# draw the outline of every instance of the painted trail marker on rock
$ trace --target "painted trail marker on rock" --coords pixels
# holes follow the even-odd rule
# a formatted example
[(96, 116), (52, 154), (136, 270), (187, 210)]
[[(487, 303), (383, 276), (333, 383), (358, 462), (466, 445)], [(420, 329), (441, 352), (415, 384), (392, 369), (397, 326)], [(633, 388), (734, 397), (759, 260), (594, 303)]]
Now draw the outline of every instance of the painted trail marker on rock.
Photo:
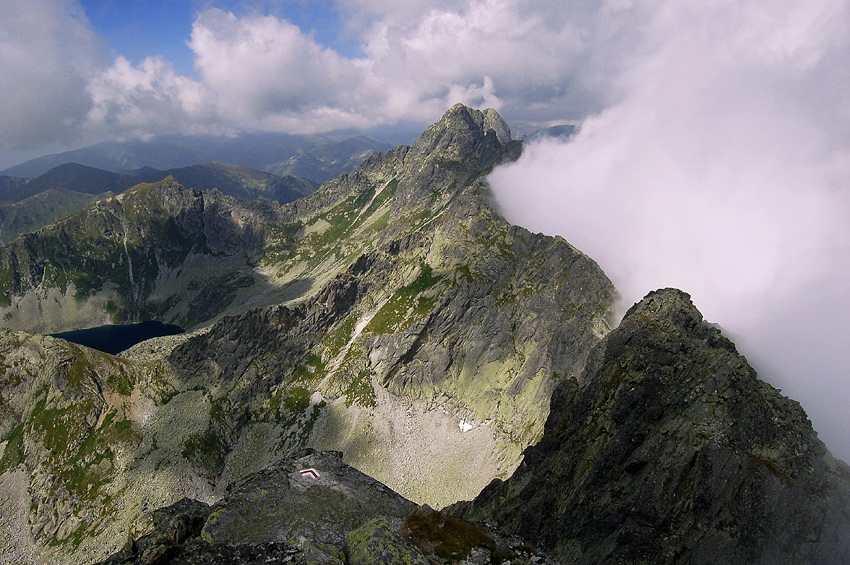
[(302, 476), (311, 478), (315, 480), (319, 480), (320, 474), (316, 469), (312, 468), (306, 468), (308, 469), (303, 469), (298, 472)]

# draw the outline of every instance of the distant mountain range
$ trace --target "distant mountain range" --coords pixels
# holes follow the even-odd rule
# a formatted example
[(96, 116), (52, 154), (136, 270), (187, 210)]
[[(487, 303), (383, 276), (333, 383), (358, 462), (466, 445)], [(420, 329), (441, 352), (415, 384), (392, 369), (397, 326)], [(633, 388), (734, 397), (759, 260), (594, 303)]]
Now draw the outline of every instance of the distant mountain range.
[(117, 142), (105, 142), (74, 150), (33, 159), (0, 172), (0, 243), (8, 242), (18, 235), (32, 231), (74, 213), (93, 201), (92, 195), (121, 192), (141, 182), (154, 182), (170, 176), (182, 184), (201, 190), (215, 188), (236, 198), (272, 200), (285, 203), (314, 192), (319, 184), (352, 170), (372, 154), (389, 150), (392, 146), (361, 135), (338, 138), (325, 135), (245, 134), (231, 137), (172, 136)]
[(145, 167), (166, 170), (215, 161), (237, 164), (283, 176), (302, 176), (319, 183), (324, 182), (352, 169), (372, 153), (390, 150), (391, 145), (360, 135), (340, 139), (318, 135), (264, 134), (245, 134), (232, 137), (214, 137), (172, 136), (156, 137), (149, 140), (130, 140), (118, 142), (104, 142), (78, 149), (33, 159), (0, 172), (4, 176), (30, 178), (39, 176), (63, 164), (76, 163), (112, 172), (126, 173)]
[(61, 219), (83, 208), (95, 200), (98, 196), (61, 189), (51, 189), (15, 202), (0, 202), (0, 243), (7, 243), (19, 235), (36, 230), (44, 226)]
[(239, 165), (212, 162), (205, 164), (162, 170), (146, 167), (127, 173), (117, 173), (75, 163), (62, 164), (34, 178), (0, 177), (0, 242), (8, 242), (20, 234), (33, 231), (76, 212), (95, 200), (95, 196), (110, 193), (117, 194), (140, 183), (156, 182), (171, 176), (179, 183), (201, 190), (217, 189), (225, 194), (247, 200), (268, 200), (286, 203), (312, 193), (318, 188), (318, 183), (306, 178), (291, 175), (281, 176)]
[(539, 125), (527, 123), (511, 124), (511, 131), (514, 138), (520, 139), (524, 142), (531, 142), (538, 141), (542, 139), (554, 139), (567, 140), (577, 133), (580, 129), (578, 125), (572, 124), (562, 124), (545, 127), (540, 127)]
[(389, 151), (391, 145), (360, 135), (339, 138), (319, 135), (247, 134), (233, 137), (207, 137), (173, 136), (118, 142), (106, 142), (70, 151), (36, 158), (0, 172), (0, 243), (11, 241), (17, 235), (33, 231), (76, 212), (94, 200), (93, 195), (121, 192), (141, 182), (155, 182), (170, 176), (182, 184), (201, 190), (215, 188), (236, 198), (272, 200), (285, 203), (314, 192), (319, 184), (352, 170), (373, 153)]

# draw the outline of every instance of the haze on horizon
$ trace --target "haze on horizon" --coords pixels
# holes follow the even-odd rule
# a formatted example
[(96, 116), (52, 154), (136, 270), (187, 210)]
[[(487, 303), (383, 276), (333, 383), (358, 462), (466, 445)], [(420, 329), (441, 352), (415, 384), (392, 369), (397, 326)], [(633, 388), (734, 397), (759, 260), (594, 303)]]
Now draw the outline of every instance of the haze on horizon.
[(517, 164), (500, 168), (490, 178), (507, 218), (536, 231), (559, 234), (598, 261), (620, 289), (626, 306), (658, 286), (677, 286), (690, 293), (708, 319), (726, 328), (763, 377), (803, 404), (830, 449), (850, 461), (850, 378), (848, 277), (850, 273), (850, 65), (850, 0), (825, 0), (817, 3), (775, 0), (744, 4), (731, 0), (588, 1), (532, 0), (320, 0), (185, 0), (181, 2), (149, 1), (126, 22), (112, 0), (33, 0), (27, 3), (0, 0), (0, 168), (34, 157), (99, 141), (167, 134), (226, 134), (263, 131), (296, 133), (432, 122), (455, 102), (497, 109), (509, 123), (523, 121), (546, 125), (584, 118), (582, 130), (571, 142), (531, 145)]

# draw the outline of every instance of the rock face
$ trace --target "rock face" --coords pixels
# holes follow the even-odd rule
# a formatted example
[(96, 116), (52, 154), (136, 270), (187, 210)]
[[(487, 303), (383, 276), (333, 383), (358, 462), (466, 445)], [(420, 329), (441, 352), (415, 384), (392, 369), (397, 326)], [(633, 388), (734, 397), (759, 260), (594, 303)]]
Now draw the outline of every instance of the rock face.
[[(143, 419), (146, 404), (133, 389), (140, 378), (136, 370), (112, 356), (52, 338), (0, 329), (0, 357), (3, 371), (0, 375), (0, 445), (0, 477), (4, 484), (0, 516), (0, 562), (41, 562), (47, 558), (38, 549), (51, 541), (56, 544), (79, 545), (87, 531), (99, 531), (106, 535), (116, 535), (113, 527), (124, 511), (115, 504), (123, 500), (118, 492), (135, 489), (133, 474), (125, 474), (128, 457), (141, 444), (144, 428), (134, 423)], [(23, 526), (24, 535), (9, 535)], [(27, 560), (28, 555), (40, 555)]]
[(565, 380), (556, 388), (542, 441), (526, 451), (524, 461), (508, 481), (495, 481), (473, 501), (453, 508), (458, 516), (485, 520), (522, 536), (564, 562), (585, 563), (645, 562), (650, 563), (850, 563), (850, 469), (827, 453), (800, 406), (757, 378), (753, 370), (720, 331), (704, 321), (685, 293), (669, 289), (652, 293), (628, 311), (619, 327), (593, 349), (582, 380)]
[(415, 505), (370, 477), (345, 464), (340, 452), (318, 452), (276, 464), (250, 476), (233, 487), (224, 500), (214, 505), (200, 536), (209, 542), (262, 543), (269, 540), (309, 540), (341, 547), (348, 533), (379, 517), (389, 520), (395, 530), (400, 526), (405, 516), (412, 511)]
[(272, 203), (242, 202), (213, 191), (203, 192), (186, 188), (169, 178), (161, 182), (137, 186), (117, 196), (100, 200), (87, 208), (36, 233), (23, 235), (0, 249), (0, 310), (6, 327), (34, 332), (55, 332), (106, 324), (161, 319), (191, 328), (230, 307), (241, 289), (254, 285), (258, 276), (253, 272), (263, 248), (266, 226), (278, 221), (280, 207)]
[(219, 563), (267, 564), (288, 563), (317, 563), (347, 565), (425, 565), (436, 562), (550, 564), (555, 563), (518, 539), (479, 525), (463, 522), (440, 514), (426, 507), (420, 508), (370, 477), (343, 463), (339, 453), (307, 451), (297, 458), (280, 462), (241, 481), (213, 506), (187, 499), (150, 513), (146, 533), (109, 558), (103, 565), (136, 564), (141, 565)]

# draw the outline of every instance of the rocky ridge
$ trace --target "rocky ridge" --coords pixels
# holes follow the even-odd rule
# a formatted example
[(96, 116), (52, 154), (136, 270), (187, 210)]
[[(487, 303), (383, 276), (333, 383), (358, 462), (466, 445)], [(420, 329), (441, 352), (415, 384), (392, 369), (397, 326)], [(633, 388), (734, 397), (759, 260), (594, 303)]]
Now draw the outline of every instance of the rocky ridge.
[(800, 406), (763, 381), (716, 327), (706, 323), (685, 292), (668, 289), (651, 293), (628, 311), (620, 325), (592, 350), (583, 377), (563, 381), (555, 391), (542, 441), (526, 450), (524, 460), (510, 480), (493, 482), (472, 502), (458, 504), (453, 510), (456, 516), (486, 521), (528, 539), (561, 561), (573, 563), (845, 563), (850, 561), (850, 467), (829, 455)]
[(263, 247), (265, 228), (279, 218), (279, 207), (272, 203), (237, 201), (218, 192), (188, 189), (169, 178), (157, 183), (139, 185), (119, 195), (106, 197), (74, 215), (31, 234), (26, 234), (0, 248), (0, 309), (5, 327), (46, 333), (104, 324), (160, 318), (190, 326), (209, 319), (231, 303), (241, 289), (253, 285), (259, 277), (252, 270)]
[[(26, 400), (0, 400), (11, 430), (2, 434), (9, 457), (1, 467), (0, 478), (16, 476), (16, 499), (32, 501), (22, 515), (34, 523), (50, 517), (50, 527), (33, 529), (32, 544), (47, 562), (91, 562), (115, 550), (152, 507), (166, 506), (186, 496), (210, 503), (225, 495), (227, 487), (308, 446), (345, 452), (346, 461), (414, 501), (439, 506), (473, 496), (495, 476), (508, 477), (526, 446), (540, 437), (551, 391), (559, 380), (580, 375), (588, 351), (606, 332), (616, 292), (597, 265), (564, 241), (512, 227), (494, 210), (484, 176), (494, 165), (517, 156), (521, 148), (494, 110), (481, 112), (457, 105), (413, 144), (369, 159), (358, 170), (324, 185), (315, 194), (285, 206), (240, 202), (209, 192), (202, 193), (168, 182), (137, 188), (0, 250), (18, 261), (11, 280), (37, 294), (32, 303), (42, 321), (18, 306), (13, 319), (22, 326), (47, 320), (58, 287), (46, 284), (55, 271), (66, 278), (65, 300), (79, 311), (101, 311), (106, 291), (113, 300), (165, 313), (164, 321), (178, 321), (195, 312), (194, 333), (148, 341), (117, 357), (97, 356), (103, 371), (91, 369), (88, 352), (74, 356), (93, 389), (124, 407), (108, 421), (128, 433), (118, 436), (102, 425), (109, 405), (96, 394), (85, 404), (67, 395), (64, 341), (7, 332), (0, 335), (8, 358), (21, 354), (28, 364), (8, 364), (5, 379), (30, 381)], [(38, 416), (46, 410), (85, 422), (72, 450), (58, 458), (43, 446), (45, 431)], [(84, 253), (61, 259), (87, 269), (54, 269), (39, 250), (48, 236)], [(214, 267), (219, 278), (194, 286), (200, 264)], [(21, 469), (30, 477), (58, 477), (49, 491), (37, 481), (20, 481)], [(93, 282), (88, 277), (109, 272), (113, 262), (119, 275)], [(4, 287), (12, 302), (22, 300), (13, 285)], [(20, 513), (4, 519), (19, 528)], [(23, 352), (21, 340), (40, 345)], [(92, 293), (78, 291), (88, 280)]]
[[(285, 206), (242, 203), (166, 182), (132, 191), (116, 201), (103, 201), (27, 242), (0, 248), (18, 261), (9, 279), (46, 293), (51, 264), (39, 254), (44, 236), (65, 233), (68, 265), (104, 267), (61, 271), (76, 308), (97, 310), (97, 296), (74, 289), (107, 270), (101, 249), (123, 249), (128, 263), (148, 256), (154, 277), (107, 277), (98, 289), (143, 299), (128, 304), (151, 304), (173, 288), (175, 309), (199, 289), (188, 283), (199, 263), (215, 264), (220, 277), (242, 273), (252, 280), (231, 294), (221, 278), (206, 294), (206, 309), (189, 334), (148, 341), (116, 357), (30, 333), (0, 329), (0, 488), (0, 562), (94, 563), (121, 549), (112, 562), (430, 562), (539, 562), (545, 560), (528, 542), (563, 562), (845, 562), (848, 558), (850, 471), (820, 444), (800, 406), (759, 380), (731, 342), (705, 321), (684, 293), (670, 289), (650, 294), (609, 334), (609, 316), (616, 292), (595, 263), (563, 241), (512, 227), (494, 211), (484, 177), (494, 165), (516, 157), (521, 149), (498, 114), (457, 105), (410, 146), (372, 157), (356, 171), (324, 185), (316, 194)], [(469, 499), (495, 477), (479, 496), (441, 512), (415, 506)], [(468, 533), (461, 547), (445, 538), (454, 530)], [(19, 307), (20, 325), (38, 323)], [(326, 482), (300, 475), (314, 467)], [(13, 284), (4, 291), (9, 299), (21, 299)], [(52, 296), (34, 310), (48, 313)], [(308, 452), (305, 446), (346, 453)]]

